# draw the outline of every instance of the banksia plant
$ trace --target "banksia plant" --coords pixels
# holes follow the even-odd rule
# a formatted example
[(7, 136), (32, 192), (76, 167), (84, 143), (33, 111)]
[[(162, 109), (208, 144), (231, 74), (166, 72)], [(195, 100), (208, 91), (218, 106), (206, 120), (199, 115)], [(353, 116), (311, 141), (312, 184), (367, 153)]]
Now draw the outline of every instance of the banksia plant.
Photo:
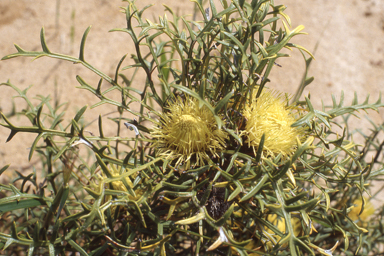
[[(33, 105), (27, 94), (9, 81), (0, 85), (12, 87), (27, 103), (27, 108), (17, 114), (1, 114), (1, 126), (11, 130), (7, 142), (22, 131), (37, 136), (30, 148), (29, 159), (38, 154), (42, 164), (29, 175), (20, 174), (12, 184), (2, 184), (0, 240), (1, 249), (10, 253), (34, 255), (315, 255), (376, 255), (382, 252), (383, 240), (383, 207), (372, 208), (369, 201), (377, 195), (371, 192), (372, 181), (383, 178), (383, 142), (379, 140), (384, 127), (373, 123), (371, 134), (363, 134), (364, 144), (355, 144), (353, 138), (358, 131), (348, 129), (348, 119), (359, 111), (384, 107), (381, 98), (371, 104), (368, 98), (361, 104), (356, 97), (345, 107), (343, 94), (338, 101), (332, 96), (332, 105), (316, 110), (311, 103), (314, 99), (301, 95), (303, 90), (314, 79), (305, 76), (295, 95), (287, 95), (268, 79), (270, 72), (280, 58), (290, 56), (283, 52), (284, 48), (300, 50), (308, 67), (313, 55), (303, 47), (289, 42), (292, 37), (303, 34), (303, 25), (292, 29), (284, 6), (275, 4), (273, 0), (223, 1), (217, 7), (212, 0), (207, 5), (199, 0), (193, 1), (202, 20), (191, 20), (189, 16), (180, 16), (164, 4), (166, 14), (157, 20), (143, 20), (142, 15), (148, 7), (138, 11), (134, 1), (126, 1), (124, 27), (110, 30), (129, 34), (136, 49), (130, 60), (123, 56), (119, 62), (114, 77), (109, 76), (86, 61), (86, 40), (90, 27), (83, 34), (78, 57), (52, 52), (47, 45), (43, 28), (40, 35), (42, 51), (29, 51), (15, 44), (17, 52), (3, 57), (2, 61), (18, 57), (49, 57), (80, 64), (100, 77), (99, 84), (91, 85), (78, 74), (79, 89), (92, 94), (99, 100), (92, 108), (108, 104), (117, 107), (116, 116), (110, 119), (117, 125), (116, 137), (104, 136), (105, 121), (101, 115), (98, 119), (98, 131), (85, 132), (87, 107), (82, 107), (70, 121), (66, 121), (59, 104), (51, 104), (49, 98), (40, 97), (41, 104)], [(139, 69), (147, 77), (140, 89), (130, 87)], [(19, 126), (13, 115), (26, 115), (30, 126)], [(119, 132), (124, 125), (133, 132), (131, 137), (122, 137)], [(11, 167), (1, 167), (0, 173), (9, 172)], [(39, 172), (40, 181), (33, 172)]]

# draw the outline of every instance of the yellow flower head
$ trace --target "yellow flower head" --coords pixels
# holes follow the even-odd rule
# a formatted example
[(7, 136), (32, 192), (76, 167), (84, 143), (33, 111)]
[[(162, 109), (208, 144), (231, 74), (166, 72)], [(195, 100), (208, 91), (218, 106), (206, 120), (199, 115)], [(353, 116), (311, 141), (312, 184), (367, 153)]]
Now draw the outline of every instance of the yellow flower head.
[(158, 151), (160, 155), (166, 156), (167, 159), (178, 159), (176, 165), (181, 163), (186, 164), (186, 168), (189, 169), (191, 157), (195, 157), (193, 161), (193, 166), (198, 165), (204, 165), (204, 160), (210, 159), (209, 154), (212, 156), (217, 156), (217, 151), (222, 150), (225, 146), (226, 133), (218, 128), (212, 112), (205, 106), (199, 107), (199, 101), (189, 96), (184, 100), (179, 97), (168, 107), (169, 112), (165, 113), (161, 116), (161, 126), (155, 127), (151, 135), (155, 141), (153, 145)]
[(374, 213), (375, 209), (372, 203), (366, 200), (365, 206), (364, 207), (364, 211), (359, 215), (362, 205), (362, 201), (361, 199), (357, 199), (352, 203), (355, 205), (352, 209), (348, 214), (348, 216), (354, 221), (361, 219), (360, 220), (364, 221), (368, 220), (370, 216)]
[(265, 134), (263, 153), (269, 156), (274, 156), (280, 154), (284, 157), (291, 156), (294, 152), (297, 144), (296, 137), (303, 135), (303, 130), (290, 126), (296, 121), (291, 111), (291, 109), (286, 106), (286, 101), (279, 95), (275, 95), (272, 92), (264, 90), (257, 99), (254, 92), (253, 98), (251, 103), (245, 106), (243, 114), (247, 121), (245, 129), (241, 134), (246, 136), (246, 141), (249, 147), (252, 147), (255, 153), (260, 143), (262, 135)]

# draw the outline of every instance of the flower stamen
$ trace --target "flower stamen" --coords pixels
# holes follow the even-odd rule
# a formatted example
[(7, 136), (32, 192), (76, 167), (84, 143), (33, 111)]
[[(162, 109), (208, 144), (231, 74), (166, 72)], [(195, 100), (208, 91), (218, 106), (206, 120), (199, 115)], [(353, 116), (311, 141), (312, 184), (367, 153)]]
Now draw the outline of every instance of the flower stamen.
[(162, 124), (160, 127), (155, 127), (151, 134), (154, 140), (153, 146), (156, 147), (160, 155), (164, 155), (168, 159), (178, 159), (176, 165), (185, 162), (188, 169), (189, 167), (191, 158), (195, 156), (194, 165), (203, 165), (205, 160), (211, 159), (208, 155), (209, 153), (216, 157), (216, 152), (224, 148), (227, 136), (225, 132), (217, 128), (216, 122), (212, 113), (208, 108), (204, 106), (200, 108), (197, 99), (187, 97), (185, 100), (178, 98), (169, 106), (169, 112), (165, 113), (161, 116)]

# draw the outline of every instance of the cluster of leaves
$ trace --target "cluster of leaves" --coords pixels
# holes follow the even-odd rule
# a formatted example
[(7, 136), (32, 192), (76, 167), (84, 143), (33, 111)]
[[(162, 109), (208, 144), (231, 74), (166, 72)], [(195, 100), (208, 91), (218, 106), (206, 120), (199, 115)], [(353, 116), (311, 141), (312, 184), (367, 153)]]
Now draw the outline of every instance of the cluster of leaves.
[[(371, 136), (367, 136), (362, 156), (373, 149), (377, 156), (370, 162), (360, 155), (357, 145), (350, 138), (350, 131), (337, 136), (332, 129), (336, 124), (334, 118), (341, 116), (347, 119), (349, 114), (362, 109), (376, 109), (383, 106), (380, 99), (374, 103), (353, 101), (350, 106), (344, 106), (342, 98), (332, 106), (321, 111), (314, 109), (309, 98), (294, 103), (306, 112), (293, 126), (306, 128), (309, 135), (305, 141), (299, 142), (295, 153), (287, 159), (262, 156), (264, 139), (262, 138), (256, 155), (247, 147), (238, 131), (246, 121), (241, 114), (243, 107), (257, 89), (256, 98), (262, 93), (276, 59), (289, 56), (280, 51), (284, 48), (296, 48), (304, 54), (305, 48), (289, 42), (292, 37), (301, 33), (303, 26), (290, 30), (290, 19), (284, 12), (285, 6), (276, 6), (272, 0), (232, 1), (221, 0), (222, 11), (218, 11), (212, 0), (208, 8), (204, 10), (202, 0), (195, 0), (197, 9), (204, 19), (200, 22), (192, 21), (183, 16), (179, 17), (166, 5), (165, 10), (173, 16), (171, 20), (165, 15), (156, 23), (142, 19), (143, 13), (148, 7), (139, 11), (131, 0), (124, 10), (128, 27), (111, 30), (129, 33), (137, 52), (132, 57), (134, 64), (121, 69), (135, 69), (131, 79), (119, 72), (126, 55), (118, 63), (114, 77), (110, 77), (85, 61), (85, 43), (90, 27), (85, 32), (81, 42), (79, 58), (52, 52), (47, 46), (43, 28), (41, 34), (42, 51), (27, 51), (16, 45), (17, 53), (4, 56), (3, 60), (18, 57), (49, 57), (81, 64), (101, 77), (97, 86), (92, 86), (78, 76), (79, 88), (87, 90), (101, 100), (92, 107), (108, 104), (118, 107), (120, 115), (114, 119), (119, 129), (122, 124), (134, 130), (137, 136), (130, 138), (104, 136), (102, 116), (98, 118), (99, 135), (86, 134), (81, 123), (86, 107), (82, 108), (68, 124), (64, 125), (62, 107), (52, 107), (48, 98), (41, 98), (41, 104), (35, 106), (29, 101), (26, 90), (20, 90), (9, 81), (0, 85), (12, 87), (27, 103), (28, 108), (21, 113), (29, 118), (31, 126), (16, 126), (3, 112), (1, 125), (11, 130), (7, 142), (20, 132), (37, 134), (30, 150), (29, 158), (38, 153), (42, 162), (39, 172), (44, 174), (44, 181), (37, 181), (35, 173), (25, 176), (20, 174), (16, 181), (22, 181), (21, 186), (0, 184), (3, 195), (0, 204), (3, 224), (0, 234), (1, 248), (17, 253), (27, 248), (29, 255), (37, 254), (64, 255), (69, 252), (78, 252), (82, 255), (196, 255), (204, 253), (214, 255), (248, 254), (273, 255), (313, 255), (318, 252), (329, 256), (341, 242), (345, 254), (374, 252), (379, 250), (383, 232), (381, 217), (370, 224), (363, 220), (357, 222), (348, 217), (353, 200), (370, 191), (367, 183), (383, 174), (383, 165), (380, 157), (383, 144), (374, 140), (384, 126), (376, 126)], [(206, 165), (188, 169), (179, 168), (172, 159), (156, 156), (156, 149), (150, 147), (150, 123), (157, 124), (156, 117), (160, 117), (173, 95), (194, 97), (213, 114), (218, 126), (230, 135), (226, 148)], [(146, 81), (141, 90), (131, 87), (132, 79), (139, 70), (145, 71)], [(314, 79), (305, 77), (294, 99), (299, 99), (303, 88)], [(88, 148), (92, 161), (79, 152), (79, 148)], [(108, 96), (112, 92), (116, 92), (122, 97), (120, 102)], [(284, 228), (277, 226), (270, 216), (277, 216)], [(125, 112), (135, 115), (136, 119), (123, 118)], [(103, 91), (101, 85), (105, 81), (111, 86)], [(137, 101), (140, 105), (139, 111), (132, 107)]]

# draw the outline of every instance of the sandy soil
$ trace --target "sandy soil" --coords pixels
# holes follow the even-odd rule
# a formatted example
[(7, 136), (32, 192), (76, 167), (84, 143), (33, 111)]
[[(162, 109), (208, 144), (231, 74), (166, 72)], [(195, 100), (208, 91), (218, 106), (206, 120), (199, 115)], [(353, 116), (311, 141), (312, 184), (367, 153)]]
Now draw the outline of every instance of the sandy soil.
[[(293, 27), (303, 24), (309, 34), (296, 37), (291, 41), (313, 51), (317, 47), (315, 54), (316, 59), (311, 66), (310, 75), (316, 79), (304, 93), (310, 92), (316, 108), (321, 106), (321, 99), (329, 104), (333, 92), (338, 98), (343, 89), (347, 98), (346, 102), (350, 102), (355, 91), (361, 101), (370, 93), (375, 101), (384, 87), (384, 0), (308, 0), (304, 1), (290, 0), (276, 0), (275, 4), (284, 4), (289, 7), (286, 11), (291, 18)], [(82, 35), (88, 26), (93, 25), (87, 40), (85, 56), (86, 60), (107, 74), (113, 76), (117, 63), (123, 55), (131, 53), (133, 48), (128, 35), (121, 33), (109, 33), (110, 28), (125, 27), (125, 18), (118, 8), (128, 4), (119, 0), (98, 0), (94, 1), (76, 0), (56, 1), (30, 0), (0, 0), (0, 57), (15, 52), (13, 42), (28, 50), (41, 50), (39, 35), (41, 27), (45, 28), (48, 46), (52, 51), (77, 56)], [(63, 102), (70, 101), (67, 118), (73, 117), (74, 112), (86, 104), (91, 105), (99, 101), (87, 91), (74, 90), (78, 85), (75, 75), (79, 75), (90, 84), (96, 85), (99, 78), (84, 67), (55, 59), (43, 58), (33, 61), (25, 57), (0, 62), (0, 82), (5, 82), (9, 79), (13, 84), (22, 89), (34, 85), (27, 93), (31, 96), (41, 94)], [(0, 126), (0, 167), (12, 163), (11, 170), (21, 170), (31, 165), (27, 162), (29, 147), (34, 138), (25, 134), (17, 134), (10, 142), (4, 143), (10, 131)], [(304, 71), (304, 63), (298, 51), (292, 51), (292, 58), (281, 59), (277, 62), (283, 67), (274, 69), (269, 87), (290, 93), (295, 92)], [(177, 12), (182, 14), (191, 13), (193, 9), (193, 3), (186, 0), (173, 1), (163, 0), (156, 3), (148, 12), (146, 17), (150, 18), (163, 15), (162, 3), (169, 5)], [(17, 95), (9, 87), (0, 86), (0, 109), (5, 113), (9, 113), (12, 109), (10, 97)], [(96, 119), (99, 114), (115, 111), (114, 107), (87, 109), (86, 116)], [(384, 119), (384, 110), (371, 116), (376, 123), (382, 123)], [(19, 112), (23, 106), (22, 99), (15, 99), (16, 108)], [(137, 3), (141, 8), (152, 2), (151, 0), (142, 0)], [(15, 124), (23, 124), (25, 120), (12, 119)], [(139, 87), (144, 81), (138, 78), (135, 85)], [(358, 122), (363, 128), (368, 129), (368, 124)], [(128, 57), (123, 65), (133, 63)], [(38, 160), (33, 158), (31, 162)]]

